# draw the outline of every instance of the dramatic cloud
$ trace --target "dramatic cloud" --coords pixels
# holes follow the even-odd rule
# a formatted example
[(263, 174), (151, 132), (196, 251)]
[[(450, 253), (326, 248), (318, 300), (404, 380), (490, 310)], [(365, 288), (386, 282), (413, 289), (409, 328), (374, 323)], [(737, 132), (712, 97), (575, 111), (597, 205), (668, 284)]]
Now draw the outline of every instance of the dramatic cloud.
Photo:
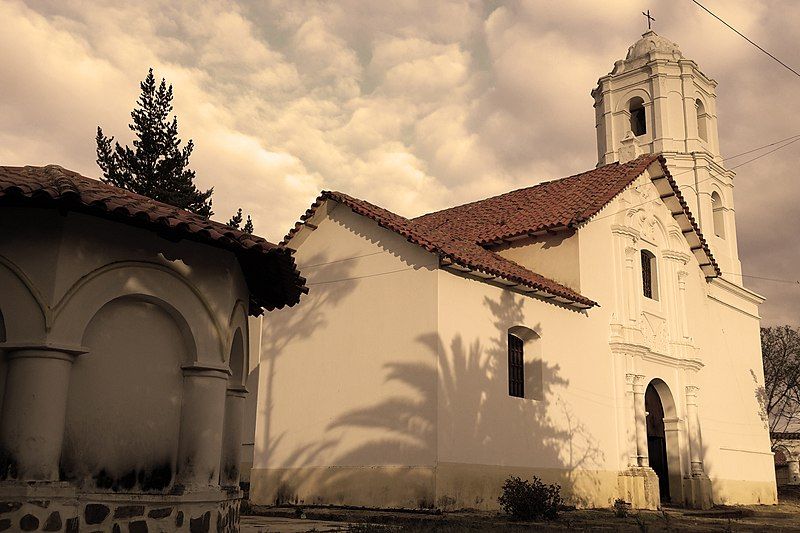
[[(596, 164), (594, 116), (589, 92), (638, 37), (645, 23), (639, 12), (650, 6), (639, 0), (608, 2), (538, 0), (527, 2), (412, 1), (392, 2), (189, 2), (86, 3), (56, 0), (26, 2), (0, 1), (0, 52), (0, 161), (4, 164), (58, 164), (96, 177), (93, 136), (96, 125), (128, 142), (128, 115), (148, 66), (174, 84), (181, 134), (197, 144), (192, 161), (201, 187), (215, 186), (214, 209), (223, 221), (240, 206), (253, 214), (259, 234), (278, 240), (323, 188), (342, 190), (410, 216), (591, 168)], [(798, 133), (787, 117), (794, 115), (800, 81), (688, 1), (658, 4), (656, 28), (718, 81), (720, 137), (724, 155), (729, 156)], [(800, 244), (794, 229), (800, 221), (793, 160), (800, 152), (800, 143), (737, 169), (736, 210), (741, 257), (746, 275), (787, 280), (799, 278)], [(800, 4), (786, 0), (764, 7), (745, 0), (707, 1), (708, 5), (748, 35), (790, 62), (795, 58), (796, 30), (789, 22), (800, 17)], [(761, 309), (766, 322), (800, 324), (800, 285), (745, 277), (745, 284), (770, 299)], [(728, 167), (747, 161), (746, 157), (731, 160)]]

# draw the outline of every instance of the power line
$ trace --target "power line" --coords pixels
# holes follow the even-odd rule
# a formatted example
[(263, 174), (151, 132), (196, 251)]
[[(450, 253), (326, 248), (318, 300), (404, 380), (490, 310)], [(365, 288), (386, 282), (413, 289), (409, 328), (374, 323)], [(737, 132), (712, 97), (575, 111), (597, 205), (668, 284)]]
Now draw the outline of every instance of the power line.
[(777, 62), (797, 76), (800, 77), (800, 72), (799, 72), (782, 61), (749, 38), (703, 5), (697, 0), (692, 0), (695, 4), (721, 22), (730, 29), (736, 33), (765, 54)]
[(731, 167), (731, 170), (735, 169), (754, 161), (766, 156), (785, 147), (800, 141), (800, 137), (799, 137), (785, 144), (758, 156), (737, 165)]
[(737, 276), (745, 278), (749, 278), (767, 281), (800, 285), (800, 280), (796, 280), (773, 278), (763, 277), (751, 275), (741, 274), (733, 272), (724, 272), (723, 270), (722, 274), (728, 274)]
[(781, 140), (773, 142), (763, 146), (756, 148), (728, 157), (722, 157), (727, 162), (731, 160), (751, 153), (756, 152), (765, 148), (780, 144), (786, 141), (800, 137), (800, 134), (796, 134)]

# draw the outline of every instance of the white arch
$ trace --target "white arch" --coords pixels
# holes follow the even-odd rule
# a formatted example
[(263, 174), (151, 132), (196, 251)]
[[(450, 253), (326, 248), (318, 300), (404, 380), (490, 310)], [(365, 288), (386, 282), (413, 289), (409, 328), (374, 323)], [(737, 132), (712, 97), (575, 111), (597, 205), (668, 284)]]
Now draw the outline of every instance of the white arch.
[(5, 257), (0, 256), (0, 287), (4, 287), (0, 294), (0, 311), (4, 316), (6, 342), (11, 343), (20, 342), (29, 343), (45, 340), (50, 314), (49, 309), (41, 294), (33, 283), (17, 265)]
[(179, 324), (184, 324), (193, 340), (196, 361), (225, 362), (222, 330), (216, 322), (208, 304), (196, 288), (178, 273), (162, 265), (145, 262), (125, 261), (105, 265), (84, 276), (73, 285), (54, 309), (54, 317), (51, 336), (58, 341), (68, 343), (79, 343), (90, 320), (108, 302), (124, 297), (133, 297), (159, 305), (174, 317)]
[(662, 378), (655, 377), (648, 382), (648, 386), (652, 385), (658, 395), (664, 414), (664, 424), (667, 453), (668, 482), (671, 502), (679, 503), (684, 501), (682, 480), (683, 476), (684, 451), (681, 446), (682, 439), (679, 435), (681, 431), (676, 404), (672, 393), (666, 382)]
[(234, 367), (235, 362), (231, 360), (231, 356), (236, 348), (235, 344), (237, 333), (241, 336), (242, 347), (240, 376), (232, 375), (230, 379), (235, 380), (241, 385), (245, 383), (249, 369), (249, 325), (247, 309), (247, 304), (241, 300), (237, 300), (235, 304), (229, 321), (228, 332), (228, 338), (226, 344), (227, 348), (225, 356), (231, 370), (235, 375), (236, 369)]
[(628, 111), (629, 101), (633, 98), (638, 97), (642, 98), (645, 107), (649, 106), (652, 102), (652, 98), (648, 91), (641, 87), (637, 87), (630, 90), (623, 95), (617, 103), (617, 112)]

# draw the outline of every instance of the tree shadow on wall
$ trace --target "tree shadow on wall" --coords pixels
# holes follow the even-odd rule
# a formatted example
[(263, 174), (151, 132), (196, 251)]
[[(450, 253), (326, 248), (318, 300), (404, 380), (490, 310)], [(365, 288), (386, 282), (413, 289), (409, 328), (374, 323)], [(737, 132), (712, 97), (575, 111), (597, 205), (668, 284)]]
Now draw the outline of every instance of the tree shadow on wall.
[[(314, 473), (309, 467), (330, 463), (331, 449), (337, 447), (338, 439), (328, 437), (293, 446), (287, 454), (281, 453), (289, 442), (296, 442), (296, 436), (288, 433), (297, 430), (297, 421), (292, 421), (293, 429), (275, 431), (272, 416), (274, 405), (274, 386), (277, 380), (290, 379), (297, 384), (298, 394), (303, 394), (301, 375), (277, 376), (278, 360), (286, 354), (287, 348), (308, 338), (315, 337), (315, 342), (324, 340), (323, 335), (335, 336), (338, 342), (357, 333), (346, 328), (328, 332), (330, 318), (340, 311), (336, 309), (354, 291), (363, 290), (360, 286), (368, 278), (390, 275), (407, 270), (432, 269), (430, 261), (421, 260), (423, 253), (403, 253), (395, 241), (404, 239), (394, 234), (375, 232), (373, 222), (358, 219), (354, 222), (337, 209), (328, 214), (331, 223), (339, 224), (348, 231), (375, 246), (375, 251), (351, 257), (333, 259), (324, 252), (305, 259), (299, 268), (309, 279), (309, 294), (296, 308), (272, 314), (265, 318), (262, 333), (261, 363), (264, 367), (260, 375), (263, 398), (258, 399), (259, 440), (256, 453), (260, 457), (267, 457), (271, 478), (268, 482), (269, 487), (277, 486), (276, 503), (297, 503), (297, 489), (308, 481)], [(297, 412), (300, 423), (325, 425), (328, 419), (315, 422), (316, 412)], [(398, 260), (404, 266), (398, 269), (396, 264), (382, 259), (384, 254)], [(353, 362), (340, 353), (335, 353), (343, 365)], [(292, 406), (281, 405), (282, 414)], [(281, 456), (279, 467), (273, 458)], [(316, 368), (310, 367), (307, 372), (317, 372)], [(386, 320), (392, 320), (387, 313)]]
[[(469, 343), (458, 333), (446, 344), (437, 332), (420, 335), (416, 339), (421, 351), (408, 354), (407, 360), (387, 362), (384, 366), (384, 386), (395, 392), (372, 405), (348, 411), (331, 422), (326, 429), (339, 437), (301, 447), (284, 465), (292, 468), (320, 464), (338, 466), (304, 474), (318, 476), (313, 485), (317, 493), (304, 503), (360, 504), (359, 499), (387, 507), (424, 508), (459, 508), (492, 505), (499, 494), (499, 487), (507, 475), (527, 476), (532, 470), (549, 482), (559, 482), (565, 495), (575, 504), (588, 504), (600, 482), (592, 471), (601, 468), (605, 458), (596, 441), (559, 392), (570, 385), (561, 375), (559, 364), (542, 363), (542, 401), (508, 396), (507, 367), (507, 328), (525, 323), (522, 298), (506, 290), (497, 301), (486, 298), (483, 303), (492, 314), (495, 333), (486, 346), (479, 337)], [(299, 476), (298, 469), (286, 480), (288, 494), (309, 480)], [(438, 467), (435, 481), (432, 474), (434, 465)], [(432, 494), (438, 494), (438, 501), (432, 501)]]
[[(311, 335), (315, 331), (327, 325), (326, 317), (342, 300), (350, 290), (349, 285), (342, 283), (321, 283), (310, 287), (309, 293), (296, 308), (276, 316), (267, 315), (263, 320), (260, 365), (264, 365), (259, 381), (264, 378), (264, 383), (259, 383), (259, 390), (264, 392), (264, 397), (258, 399), (257, 418), (261, 430), (262, 440), (255, 453), (268, 459), (280, 445), (285, 435), (285, 431), (275, 435), (272, 426), (272, 412), (274, 405), (273, 397), (277, 362), (289, 345)], [(307, 268), (326, 266), (326, 278), (333, 280), (347, 279), (352, 276), (353, 264), (346, 262), (330, 263), (327, 254), (316, 254), (306, 260)], [(334, 443), (310, 443), (293, 451), (287, 463), (310, 463), (319, 454)]]

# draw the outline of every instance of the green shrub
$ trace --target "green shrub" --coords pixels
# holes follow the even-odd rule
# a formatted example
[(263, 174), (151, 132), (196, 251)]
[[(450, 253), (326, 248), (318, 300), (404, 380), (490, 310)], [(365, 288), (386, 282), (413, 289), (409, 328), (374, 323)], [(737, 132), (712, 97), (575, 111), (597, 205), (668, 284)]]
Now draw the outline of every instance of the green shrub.
[(631, 509), (631, 504), (623, 500), (624, 499), (617, 498), (614, 502), (613, 506), (616, 517), (621, 518), (627, 518), (628, 514)]
[(503, 511), (515, 519), (524, 520), (534, 520), (543, 518), (549, 520), (557, 519), (559, 509), (563, 502), (560, 493), (560, 486), (556, 484), (544, 484), (538, 477), (534, 476), (531, 482), (513, 476), (506, 479), (502, 489), (502, 493), (498, 500)]

